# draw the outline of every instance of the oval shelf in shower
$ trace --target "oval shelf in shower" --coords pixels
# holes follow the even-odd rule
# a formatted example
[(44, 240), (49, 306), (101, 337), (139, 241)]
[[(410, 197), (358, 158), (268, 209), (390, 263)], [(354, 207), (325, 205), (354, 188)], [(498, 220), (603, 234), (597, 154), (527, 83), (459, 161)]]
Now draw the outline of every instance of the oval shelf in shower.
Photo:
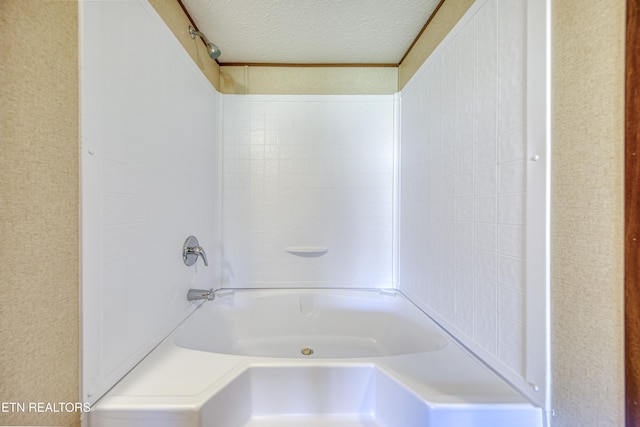
[(293, 255), (303, 257), (319, 257), (325, 255), (328, 251), (328, 247), (286, 247), (285, 251)]

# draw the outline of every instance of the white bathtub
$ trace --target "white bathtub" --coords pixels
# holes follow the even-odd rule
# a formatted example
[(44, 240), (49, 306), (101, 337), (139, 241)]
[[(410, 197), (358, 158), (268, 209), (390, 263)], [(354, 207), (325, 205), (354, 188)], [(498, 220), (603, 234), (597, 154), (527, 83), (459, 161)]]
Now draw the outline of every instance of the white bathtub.
[(538, 427), (543, 425), (543, 413), (461, 347), (401, 294), (395, 291), (365, 290), (231, 290), (218, 291), (214, 301), (204, 303), (172, 334), (91, 409), (90, 427), (152, 426), (157, 427), (282, 427), (302, 425), (309, 427), (340, 426), (346, 427), (365, 426), (406, 427), (439, 426), (498, 426)]
[[(261, 290), (232, 292), (233, 298), (227, 298), (225, 292), (211, 303), (205, 304), (191, 320), (180, 327), (174, 338), (175, 344), (181, 347), (216, 353), (249, 356), (293, 358), (364, 358), (436, 351), (446, 346), (447, 340), (435, 325), (423, 321), (425, 316), (403, 298), (395, 298), (396, 292), (327, 290)], [(302, 354), (304, 349), (310, 349), (313, 353), (309, 355)]]

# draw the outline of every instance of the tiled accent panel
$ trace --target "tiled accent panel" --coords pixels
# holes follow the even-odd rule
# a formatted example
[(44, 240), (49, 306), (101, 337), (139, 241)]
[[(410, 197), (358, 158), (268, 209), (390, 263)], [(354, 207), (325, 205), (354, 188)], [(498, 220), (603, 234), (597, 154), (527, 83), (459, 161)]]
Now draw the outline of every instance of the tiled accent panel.
[[(394, 96), (291, 96), (224, 95), (223, 152), (225, 271), (226, 287), (324, 286), (365, 287), (392, 287), (392, 224), (394, 145)], [(329, 249), (325, 255), (317, 257), (295, 256), (284, 250), (291, 247), (316, 247)]]
[[(82, 207), (82, 253), (83, 401), (93, 402), (103, 394), (193, 310), (194, 305), (186, 301), (187, 290), (192, 287), (210, 288), (220, 285), (221, 245), (221, 210), (219, 120), (221, 99), (146, 0), (123, 1), (86, 1), (81, 3)], [(209, 265), (184, 266), (181, 246), (191, 233), (198, 237), (208, 256)]]
[(525, 102), (525, 0), (487, 0), (466, 23), (459, 25), (423, 66), (401, 93), (401, 179), (399, 287), (436, 319), (486, 359), (492, 359), (520, 377), (525, 376), (525, 226), (526, 179), (524, 106)]

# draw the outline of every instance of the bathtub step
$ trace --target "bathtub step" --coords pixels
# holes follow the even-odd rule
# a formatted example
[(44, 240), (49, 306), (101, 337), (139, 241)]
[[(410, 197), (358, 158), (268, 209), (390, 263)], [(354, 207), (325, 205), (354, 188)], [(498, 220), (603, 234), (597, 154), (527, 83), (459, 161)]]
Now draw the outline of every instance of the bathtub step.
[(259, 417), (253, 418), (243, 427), (298, 427), (302, 426), (307, 427), (386, 427), (386, 424), (380, 424), (369, 415), (297, 415), (293, 416), (279, 416)]

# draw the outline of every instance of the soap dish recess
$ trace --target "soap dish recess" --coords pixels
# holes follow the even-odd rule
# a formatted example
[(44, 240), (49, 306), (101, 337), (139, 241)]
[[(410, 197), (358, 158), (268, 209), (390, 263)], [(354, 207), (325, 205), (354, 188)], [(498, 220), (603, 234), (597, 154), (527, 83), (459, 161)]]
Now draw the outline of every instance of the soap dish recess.
[(285, 251), (293, 255), (303, 257), (319, 257), (325, 255), (328, 251), (328, 247), (286, 247)]

